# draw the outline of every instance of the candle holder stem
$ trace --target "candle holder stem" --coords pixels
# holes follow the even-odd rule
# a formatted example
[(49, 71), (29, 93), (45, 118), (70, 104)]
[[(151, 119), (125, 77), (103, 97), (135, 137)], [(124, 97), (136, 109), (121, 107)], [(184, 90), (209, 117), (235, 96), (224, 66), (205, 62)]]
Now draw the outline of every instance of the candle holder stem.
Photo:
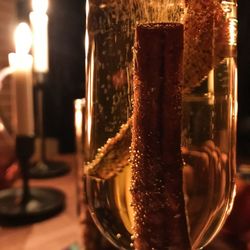
[(27, 168), (29, 160), (33, 153), (34, 149), (34, 139), (33, 137), (21, 136), (23, 137), (18, 136), (16, 139), (16, 151), (17, 157), (19, 161), (19, 164), (21, 172), (23, 184), (22, 190), (22, 194), (21, 205), (26, 206), (29, 200), (31, 195), (30, 192), (28, 172), (28, 168)]
[(22, 180), (22, 188), (13, 188), (0, 191), (0, 224), (3, 225), (13, 226), (27, 224), (43, 220), (53, 216), (62, 211), (65, 206), (65, 196), (60, 190), (44, 187), (34, 187), (30, 188), (29, 183), (29, 173), (28, 175), (29, 163), (30, 157), (32, 156), (34, 149), (34, 137), (30, 136), (16, 136), (16, 153), (21, 172)]
[(41, 161), (45, 162), (46, 160), (46, 148), (45, 143), (44, 128), (43, 109), (44, 111), (43, 106), (44, 87), (41, 83), (39, 86), (38, 84), (37, 99), (37, 125), (38, 123), (37, 129), (39, 137), (40, 137), (41, 143), (40, 155)]
[(69, 172), (69, 168), (68, 165), (63, 162), (59, 161), (56, 161), (48, 160), (46, 156), (46, 145), (44, 129), (44, 93), (46, 85), (46, 79), (45, 75), (39, 75), (37, 79), (37, 83), (35, 89), (36, 112), (36, 123), (37, 121), (36, 130), (38, 135), (40, 139), (41, 144), (40, 145), (40, 159), (36, 162), (34, 164), (32, 168), (30, 169), (29, 174), (30, 178), (38, 179), (51, 178), (61, 176)]
[[(29, 200), (30, 196), (30, 191), (28, 177), (28, 171), (26, 170), (24, 171), (22, 171), (23, 179), (23, 188), (22, 201), (21, 201), (24, 206), (26, 205)], [(22, 166), (22, 165), (27, 163), (21, 162), (20, 162), (20, 166)]]

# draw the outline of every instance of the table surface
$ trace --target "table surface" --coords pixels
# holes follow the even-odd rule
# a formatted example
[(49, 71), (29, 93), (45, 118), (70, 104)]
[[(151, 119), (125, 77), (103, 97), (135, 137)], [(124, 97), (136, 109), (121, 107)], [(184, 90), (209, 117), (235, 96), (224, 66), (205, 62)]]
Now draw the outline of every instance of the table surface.
[[(66, 196), (66, 209), (58, 215), (44, 221), (30, 225), (15, 227), (0, 227), (0, 249), (9, 250), (51, 250), (82, 249), (81, 238), (81, 229), (77, 213), (77, 169), (78, 158), (74, 155), (65, 155), (53, 158), (56, 160), (61, 160), (67, 163), (71, 169), (70, 173), (64, 176), (50, 179), (36, 180), (30, 180), (30, 186), (37, 186), (54, 187), (64, 192)], [(250, 250), (250, 243), (249, 248), (245, 245), (242, 247), (236, 244), (234, 246), (225, 240), (220, 234), (209, 246), (204, 249), (209, 250)], [(250, 191), (247, 195), (248, 202), (250, 202)], [(20, 187), (20, 180), (15, 184)], [(231, 238), (235, 236), (233, 235), (228, 237)], [(242, 187), (246, 187), (245, 183)], [(72, 246), (78, 246), (75, 248)]]
[[(0, 227), (0, 249), (9, 250), (62, 250), (67, 249), (68, 246), (75, 244), (81, 246), (81, 232), (77, 214), (76, 185), (76, 158), (72, 155), (67, 155), (65, 156), (55, 157), (56, 160), (63, 160), (69, 165), (71, 169), (70, 173), (64, 176), (50, 179), (38, 180), (30, 180), (30, 187), (37, 186), (54, 187), (64, 192), (66, 196), (66, 207), (64, 211), (57, 215), (51, 218), (41, 222), (30, 225), (15, 227)], [(19, 180), (16, 185), (20, 185)]]

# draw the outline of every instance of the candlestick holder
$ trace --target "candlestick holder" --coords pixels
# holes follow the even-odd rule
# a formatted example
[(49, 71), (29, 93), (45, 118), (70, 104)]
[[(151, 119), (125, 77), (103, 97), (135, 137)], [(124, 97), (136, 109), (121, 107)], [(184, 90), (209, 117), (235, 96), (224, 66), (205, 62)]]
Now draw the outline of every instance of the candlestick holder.
[(44, 97), (44, 92), (46, 84), (46, 77), (44, 74), (41, 74), (37, 75), (37, 83), (35, 89), (36, 112), (36, 125), (37, 123), (36, 129), (37, 133), (40, 138), (41, 142), (40, 153), (40, 159), (36, 162), (33, 165), (29, 170), (30, 178), (40, 179), (47, 178), (51, 178), (64, 175), (65, 174), (69, 172), (69, 168), (68, 165), (61, 161), (56, 161), (48, 160), (46, 157), (46, 147), (44, 131), (44, 117), (43, 113)]
[(23, 183), (22, 188), (13, 188), (0, 191), (0, 224), (5, 225), (18, 225), (27, 224), (43, 220), (53, 216), (62, 211), (65, 205), (65, 196), (60, 190), (44, 187), (34, 187), (30, 188), (29, 185), (28, 168), (29, 170), (29, 160), (34, 150), (34, 138), (27, 136), (18, 136), (16, 139), (16, 153), (22, 176)]

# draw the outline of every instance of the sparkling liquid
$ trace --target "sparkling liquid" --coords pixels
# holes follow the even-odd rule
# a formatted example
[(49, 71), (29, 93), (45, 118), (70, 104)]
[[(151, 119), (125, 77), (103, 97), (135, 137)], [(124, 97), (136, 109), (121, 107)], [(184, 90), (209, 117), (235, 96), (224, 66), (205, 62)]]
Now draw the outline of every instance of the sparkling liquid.
[[(194, 249), (202, 247), (210, 241), (223, 224), (227, 215), (230, 211), (234, 195), (235, 183), (234, 184), (235, 158), (235, 139), (233, 135), (235, 129), (234, 110), (234, 94), (235, 90), (233, 85), (228, 84), (229, 78), (225, 76), (229, 66), (234, 68), (234, 59), (225, 59), (224, 63), (216, 70), (211, 71), (209, 76), (200, 87), (195, 89), (189, 94), (183, 95), (182, 146), (182, 153), (184, 162), (183, 169), (184, 184), (183, 188), (186, 205), (187, 215), (191, 242)], [(86, 180), (86, 191), (90, 210), (96, 223), (105, 236), (115, 245), (121, 249), (133, 249), (132, 231), (133, 219), (133, 210), (131, 206), (130, 182), (131, 176), (131, 167), (129, 163), (124, 168), (106, 178), (101, 178), (94, 176), (87, 175)], [(221, 83), (220, 85), (214, 86), (214, 80)]]

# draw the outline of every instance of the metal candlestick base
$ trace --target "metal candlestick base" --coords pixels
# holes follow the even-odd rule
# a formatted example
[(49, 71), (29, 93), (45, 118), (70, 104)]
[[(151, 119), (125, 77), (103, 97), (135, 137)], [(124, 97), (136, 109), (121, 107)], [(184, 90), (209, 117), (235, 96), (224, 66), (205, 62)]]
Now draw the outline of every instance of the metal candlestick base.
[(60, 161), (50, 161), (46, 160), (44, 161), (39, 161), (33, 164), (33, 165), (29, 170), (29, 176), (30, 178), (39, 179), (52, 178), (64, 175), (68, 173), (70, 169), (69, 170), (69, 166), (65, 163)]
[(65, 199), (64, 194), (60, 191), (55, 189), (49, 188), (35, 187), (29, 188), (29, 176), (28, 172), (29, 164), (29, 160), (32, 155), (34, 151), (34, 138), (30, 136), (18, 136), (16, 139), (16, 152), (22, 176), (22, 188), (16, 188), (0, 191), (0, 224), (5, 225), (13, 226), (18, 225), (27, 224), (43, 220), (52, 216), (58, 213), (64, 208), (65, 204)]
[(22, 189), (10, 189), (4, 190), (0, 192), (0, 224), (8, 226), (15, 226), (33, 223), (44, 220), (53, 216), (57, 214), (63, 210), (65, 206), (65, 195), (60, 191), (55, 189), (43, 187), (32, 187), (30, 190), (30, 196), (24, 204), (22, 201)]

